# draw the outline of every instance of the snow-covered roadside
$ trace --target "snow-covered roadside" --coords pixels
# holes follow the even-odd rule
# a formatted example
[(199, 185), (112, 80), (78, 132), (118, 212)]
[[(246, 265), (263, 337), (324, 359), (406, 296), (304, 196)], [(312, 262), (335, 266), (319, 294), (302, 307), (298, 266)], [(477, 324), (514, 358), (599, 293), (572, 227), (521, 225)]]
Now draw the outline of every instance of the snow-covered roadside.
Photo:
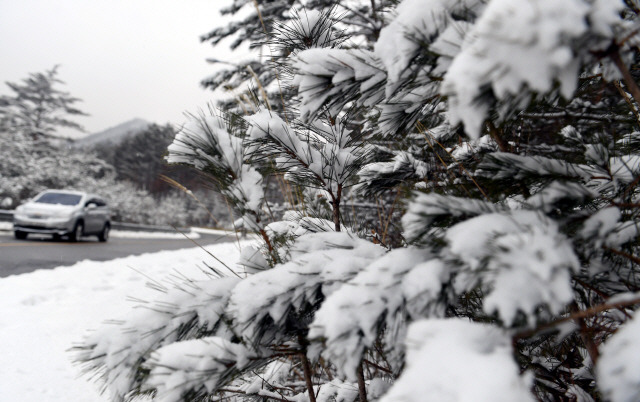
[[(97, 386), (79, 375), (78, 367), (71, 364), (68, 349), (81, 339), (86, 330), (97, 327), (103, 320), (115, 318), (126, 313), (131, 304), (125, 298), (151, 296), (154, 292), (144, 286), (148, 280), (145, 276), (160, 280), (175, 272), (198, 279), (205, 278), (203, 261), (224, 271), (223, 267), (200, 248), (194, 248), (121, 258), (104, 262), (82, 261), (72, 266), (34, 272), (0, 279), (0, 381), (0, 402), (49, 402), (66, 401), (83, 402), (108, 401), (107, 397), (99, 394)], [(224, 243), (204, 247), (210, 252), (231, 267), (237, 261), (239, 254), (239, 243)]]
[(2, 221), (4, 222), (0, 222), (0, 231), (11, 231), (12, 229), (12, 223), (10, 222), (6, 222)]

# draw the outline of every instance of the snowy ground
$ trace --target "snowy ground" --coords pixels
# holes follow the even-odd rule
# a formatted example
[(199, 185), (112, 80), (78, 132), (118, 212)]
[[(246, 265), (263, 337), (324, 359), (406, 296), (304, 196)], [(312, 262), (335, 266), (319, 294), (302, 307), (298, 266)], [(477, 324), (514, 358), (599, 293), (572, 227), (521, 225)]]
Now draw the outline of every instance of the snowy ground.
[[(104, 262), (83, 261), (72, 266), (34, 272), (0, 279), (0, 402), (71, 402), (109, 401), (107, 397), (99, 394), (97, 385), (79, 376), (79, 369), (70, 362), (71, 353), (67, 350), (80, 340), (87, 329), (95, 328), (105, 319), (116, 318), (126, 312), (131, 303), (126, 300), (128, 296), (142, 297), (152, 294), (152, 290), (145, 288), (146, 276), (156, 279), (165, 277), (176, 271), (194, 278), (204, 278), (204, 260), (208, 264), (225, 270), (200, 248), (194, 248), (122, 258)], [(239, 243), (224, 243), (204, 247), (232, 267), (239, 255)]]

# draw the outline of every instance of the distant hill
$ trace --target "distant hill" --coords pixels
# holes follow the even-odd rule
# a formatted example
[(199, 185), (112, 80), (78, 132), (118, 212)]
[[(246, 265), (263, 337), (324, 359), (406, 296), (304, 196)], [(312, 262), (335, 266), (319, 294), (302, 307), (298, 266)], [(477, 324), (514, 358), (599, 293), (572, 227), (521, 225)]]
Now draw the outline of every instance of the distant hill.
[(152, 124), (138, 117), (102, 131), (87, 136), (81, 139), (76, 140), (73, 146), (81, 148), (94, 146), (98, 144), (107, 143), (111, 145), (116, 145), (127, 137), (138, 133), (147, 129)]

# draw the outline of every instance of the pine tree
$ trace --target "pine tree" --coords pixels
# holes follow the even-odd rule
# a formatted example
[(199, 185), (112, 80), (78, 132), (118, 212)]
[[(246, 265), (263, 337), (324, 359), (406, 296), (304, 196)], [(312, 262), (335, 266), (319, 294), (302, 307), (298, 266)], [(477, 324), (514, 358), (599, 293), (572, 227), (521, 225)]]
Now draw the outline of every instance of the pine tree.
[(2, 96), (0, 100), (0, 120), (3, 126), (34, 138), (45, 136), (50, 136), (56, 133), (58, 129), (64, 127), (82, 131), (82, 126), (67, 117), (72, 116), (82, 116), (87, 114), (74, 106), (80, 99), (72, 96), (67, 92), (57, 89), (57, 84), (65, 84), (57, 76), (58, 65), (42, 73), (32, 73), (20, 83), (5, 82), (14, 95), (11, 96)]
[[(287, 50), (272, 64), (294, 92), (279, 110), (271, 110), (266, 99), (254, 107), (260, 111), (240, 115), (224, 111), (195, 116), (170, 145), (168, 161), (189, 165), (207, 174), (249, 230), (259, 234), (259, 246), (243, 249), (239, 270), (215, 268), (212, 280), (176, 282), (137, 314), (88, 336), (78, 348), (78, 359), (101, 376), (116, 401), (147, 393), (158, 400), (403, 401), (443, 400), (462, 401), (604, 400), (629, 401), (640, 399), (636, 354), (640, 347), (639, 319), (633, 315), (640, 302), (638, 242), (640, 91), (638, 87), (638, 7), (632, 1), (550, 0), (405, 0), (396, 5), (371, 46), (349, 47), (318, 10), (290, 14), (299, 20), (275, 22), (265, 42)], [(367, 201), (393, 196), (402, 217), (400, 242), (386, 242), (348, 219), (347, 190)], [(283, 219), (275, 218), (262, 186), (273, 173), (282, 178), (288, 201)]]

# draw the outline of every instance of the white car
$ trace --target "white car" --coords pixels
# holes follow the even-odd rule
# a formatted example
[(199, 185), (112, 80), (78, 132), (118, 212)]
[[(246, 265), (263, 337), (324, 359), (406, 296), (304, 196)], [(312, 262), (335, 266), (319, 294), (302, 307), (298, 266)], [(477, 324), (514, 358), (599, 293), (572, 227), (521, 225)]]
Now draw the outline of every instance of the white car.
[(15, 209), (13, 228), (16, 239), (25, 239), (30, 233), (49, 234), (56, 238), (67, 236), (70, 241), (78, 241), (83, 235), (96, 235), (101, 242), (107, 242), (111, 226), (109, 209), (105, 201), (99, 196), (82, 192), (58, 190), (48, 190), (39, 194), (31, 200)]

